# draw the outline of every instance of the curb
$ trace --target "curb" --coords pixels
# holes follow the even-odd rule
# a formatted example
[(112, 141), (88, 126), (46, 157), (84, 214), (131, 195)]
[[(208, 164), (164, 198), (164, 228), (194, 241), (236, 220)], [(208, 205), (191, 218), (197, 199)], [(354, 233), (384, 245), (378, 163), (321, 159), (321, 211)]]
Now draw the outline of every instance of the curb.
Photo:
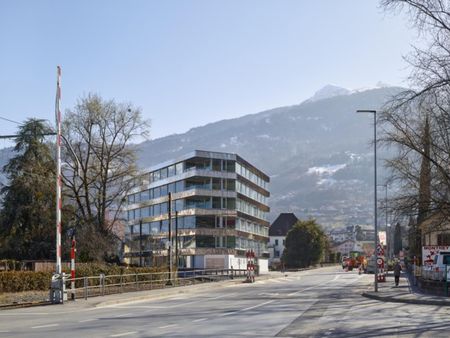
[(376, 295), (369, 293), (363, 292), (361, 296), (371, 299), (385, 302), (402, 303), (411, 304), (428, 305), (449, 306), (450, 306), (450, 300), (443, 300), (419, 299), (405, 299), (388, 296), (382, 296)]

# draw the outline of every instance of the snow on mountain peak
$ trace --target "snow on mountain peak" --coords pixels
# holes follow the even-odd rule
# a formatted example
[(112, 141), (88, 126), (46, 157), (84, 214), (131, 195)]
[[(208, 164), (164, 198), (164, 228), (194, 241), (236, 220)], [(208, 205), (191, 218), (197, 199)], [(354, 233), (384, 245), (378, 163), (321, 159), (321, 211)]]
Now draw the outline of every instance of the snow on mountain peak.
[(329, 84), (322, 88), (317, 91), (316, 92), (309, 100), (310, 101), (316, 101), (324, 99), (342, 95), (346, 95), (350, 94), (351, 91), (345, 88)]

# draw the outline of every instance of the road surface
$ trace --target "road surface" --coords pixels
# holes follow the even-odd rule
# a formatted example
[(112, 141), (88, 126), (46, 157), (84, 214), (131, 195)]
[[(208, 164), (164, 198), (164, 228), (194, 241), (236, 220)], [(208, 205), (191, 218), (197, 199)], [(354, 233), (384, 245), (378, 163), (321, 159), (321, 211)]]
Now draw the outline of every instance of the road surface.
[(384, 337), (450, 337), (450, 310), (444, 307), (379, 302), (362, 297), (361, 292), (368, 289), (373, 279), (373, 275), (359, 275), (355, 272), (344, 272), (336, 266), (295, 273), (280, 274), (278, 278), (258, 281), (254, 284), (228, 283), (209, 285), (181, 294), (175, 294), (166, 298), (93, 308), (83, 305), (84, 300), (79, 300), (74, 304), (56, 305), (23, 309), (0, 311), (0, 337), (214, 337)]

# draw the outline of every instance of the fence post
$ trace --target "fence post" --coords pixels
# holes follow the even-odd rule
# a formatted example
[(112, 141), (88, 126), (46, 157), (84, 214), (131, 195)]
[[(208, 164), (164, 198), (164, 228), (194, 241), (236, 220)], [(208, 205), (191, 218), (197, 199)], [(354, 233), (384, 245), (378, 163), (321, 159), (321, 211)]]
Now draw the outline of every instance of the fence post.
[(138, 290), (138, 275), (139, 274), (135, 273), (135, 278), (136, 290)]
[(120, 293), (123, 293), (123, 276), (121, 273), (120, 278)]
[(101, 291), (101, 295), (104, 296), (105, 286), (105, 276), (102, 272), (102, 274), (100, 274), (100, 279)]
[(88, 278), (86, 277), (84, 277), (84, 297), (86, 301), (88, 297)]

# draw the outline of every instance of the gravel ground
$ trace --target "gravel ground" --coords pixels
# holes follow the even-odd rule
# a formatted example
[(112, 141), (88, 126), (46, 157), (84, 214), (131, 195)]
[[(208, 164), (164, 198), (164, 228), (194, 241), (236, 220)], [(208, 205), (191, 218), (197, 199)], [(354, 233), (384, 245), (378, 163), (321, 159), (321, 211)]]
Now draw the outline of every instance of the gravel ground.
[(49, 295), (49, 291), (24, 291), (26, 292), (8, 293), (0, 293), (0, 306), (4, 305), (20, 303), (37, 302), (44, 301), (48, 300)]

